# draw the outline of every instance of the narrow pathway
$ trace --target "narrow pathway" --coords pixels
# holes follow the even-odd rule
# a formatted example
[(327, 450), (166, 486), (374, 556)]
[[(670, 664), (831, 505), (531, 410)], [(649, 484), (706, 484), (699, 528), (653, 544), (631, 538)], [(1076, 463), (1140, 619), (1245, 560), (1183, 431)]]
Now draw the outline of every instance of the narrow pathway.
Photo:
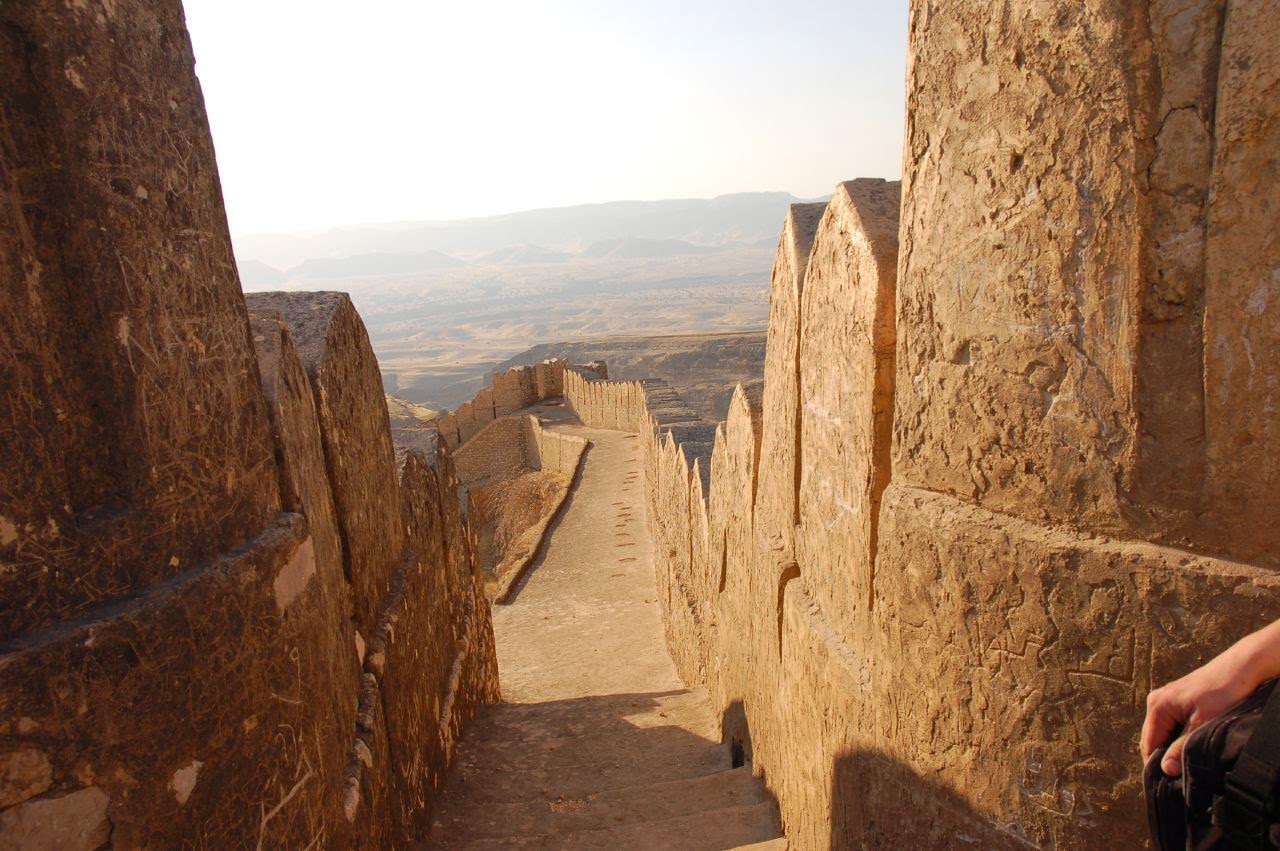
[(734, 769), (705, 693), (684, 688), (666, 651), (654, 577), (652, 541), (648, 532), (638, 437), (561, 422), (553, 427), (591, 440), (579, 481), (545, 551), (510, 605), (493, 607), (504, 703), (487, 708), (468, 730), (438, 806), (428, 848), (674, 849), (712, 851), (742, 847), (783, 849), (776, 805), (748, 767)]

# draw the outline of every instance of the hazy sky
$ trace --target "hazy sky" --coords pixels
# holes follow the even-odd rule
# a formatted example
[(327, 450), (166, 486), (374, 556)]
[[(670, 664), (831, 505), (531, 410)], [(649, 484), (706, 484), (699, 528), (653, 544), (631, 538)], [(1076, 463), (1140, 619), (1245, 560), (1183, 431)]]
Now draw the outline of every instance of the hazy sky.
[(317, 229), (341, 224), (466, 217), (553, 206), (626, 199), (705, 197), (739, 191), (786, 190), (807, 197), (825, 194), (840, 180), (861, 176), (895, 177), (900, 173), (907, 0), (453, 0), (370, 0), (361, 4), (328, 0), (185, 0), (233, 233)]

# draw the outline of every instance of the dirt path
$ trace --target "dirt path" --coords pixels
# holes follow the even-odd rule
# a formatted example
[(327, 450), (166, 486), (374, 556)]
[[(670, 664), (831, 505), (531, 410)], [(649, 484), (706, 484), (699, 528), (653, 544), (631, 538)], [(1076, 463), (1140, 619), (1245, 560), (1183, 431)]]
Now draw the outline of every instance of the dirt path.
[(673, 690), (684, 687), (666, 650), (654, 576), (652, 541), (648, 532), (638, 440), (634, 435), (561, 424), (554, 429), (591, 440), (581, 477), (539, 563), (535, 565), (510, 605), (495, 606), (493, 612), (504, 700), (516, 704), (592, 695)]
[(721, 743), (719, 723), (704, 692), (684, 687), (667, 652), (656, 594), (652, 542), (648, 531), (638, 437), (561, 422), (553, 428), (591, 440), (579, 481), (538, 562), (508, 605), (493, 607), (504, 704), (485, 708), (467, 731), (438, 806), (428, 847), (458, 848), (675, 849), (713, 851), (750, 846), (761, 849), (783, 849), (776, 804), (748, 767), (732, 768), (729, 749)]

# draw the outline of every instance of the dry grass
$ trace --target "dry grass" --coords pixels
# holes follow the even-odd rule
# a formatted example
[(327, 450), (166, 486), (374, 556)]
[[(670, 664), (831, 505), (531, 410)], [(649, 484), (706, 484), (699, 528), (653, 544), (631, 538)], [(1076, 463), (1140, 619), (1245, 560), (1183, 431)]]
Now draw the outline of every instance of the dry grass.
[(570, 483), (570, 477), (560, 472), (546, 470), (525, 473), (472, 488), (469, 493), (470, 511), (474, 527), (478, 534), (478, 556), (488, 578), (487, 585), (492, 585), (533, 556), (547, 524), (562, 501)]

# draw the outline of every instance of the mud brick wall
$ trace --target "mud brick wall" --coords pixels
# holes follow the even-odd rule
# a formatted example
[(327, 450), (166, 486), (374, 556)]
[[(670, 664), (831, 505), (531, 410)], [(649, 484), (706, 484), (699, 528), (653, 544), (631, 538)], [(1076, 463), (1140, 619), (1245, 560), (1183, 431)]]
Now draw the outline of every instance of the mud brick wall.
[[(1263, 224), (1280, 195), (1277, 25), (1252, 4), (1134, 2), (1033, 5), (995, 14), (982, 2), (912, 3), (906, 163), (902, 188), (879, 181), (841, 183), (824, 209), (793, 207), (785, 220), (773, 277), (764, 397), (741, 391), (714, 443), (709, 489), (674, 428), (644, 449), (661, 600), (672, 653), (686, 681), (705, 683), (722, 709), (724, 739), (740, 742), (778, 797), (793, 847), (1141, 847), (1146, 833), (1136, 746), (1147, 690), (1190, 669), (1280, 613), (1272, 408), (1280, 401), (1280, 359), (1255, 355), (1275, 350), (1276, 241)], [(565, 392), (593, 423), (619, 422), (624, 388), (577, 388), (570, 373)]]
[(491, 626), (447, 454), (395, 463), (377, 369), (362, 324), (344, 295), (278, 296), (250, 319), (236, 277), (208, 131), (180, 5), (176, 0), (121, 0), (103, 4), (32, 3), (0, 6), (0, 169), (6, 213), (0, 220), (0, 493), (0, 848), (270, 847), (383, 848), (424, 834), (431, 800), (474, 705), (499, 696)]

